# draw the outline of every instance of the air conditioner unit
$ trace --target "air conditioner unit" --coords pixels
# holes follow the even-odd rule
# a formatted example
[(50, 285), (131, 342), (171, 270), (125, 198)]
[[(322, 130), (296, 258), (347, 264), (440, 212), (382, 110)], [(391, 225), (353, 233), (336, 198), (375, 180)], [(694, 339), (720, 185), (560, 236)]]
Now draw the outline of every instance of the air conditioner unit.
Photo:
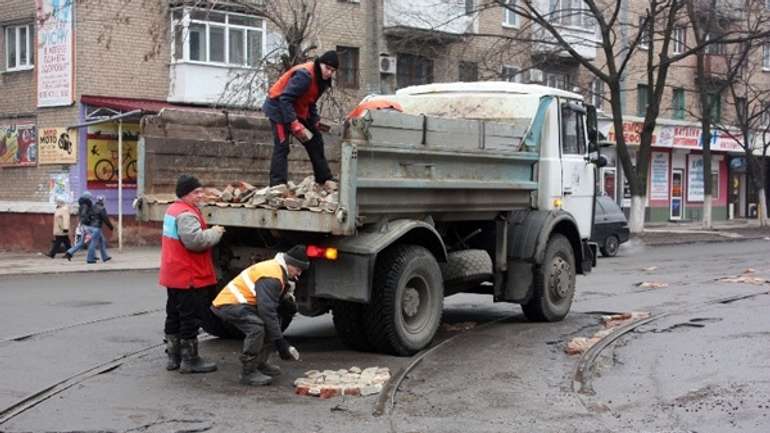
[(543, 71), (539, 69), (530, 69), (529, 72), (529, 77), (528, 81), (531, 83), (542, 83), (543, 81)]
[(379, 69), (380, 73), (387, 74), (395, 74), (397, 69), (397, 62), (396, 57), (390, 56), (381, 56), (379, 60)]

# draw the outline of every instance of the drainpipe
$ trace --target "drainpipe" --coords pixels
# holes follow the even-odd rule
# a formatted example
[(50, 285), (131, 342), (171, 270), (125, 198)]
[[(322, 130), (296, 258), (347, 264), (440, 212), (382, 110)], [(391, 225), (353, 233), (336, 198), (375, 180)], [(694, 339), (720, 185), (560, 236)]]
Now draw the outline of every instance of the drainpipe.
[(366, 30), (366, 36), (368, 43), (366, 61), (366, 90), (367, 94), (378, 93), (382, 93), (381, 86), (379, 68), (380, 41), (381, 33), (381, 23), (380, 18), (383, 8), (381, 2), (389, 0), (369, 0), (368, 3)]

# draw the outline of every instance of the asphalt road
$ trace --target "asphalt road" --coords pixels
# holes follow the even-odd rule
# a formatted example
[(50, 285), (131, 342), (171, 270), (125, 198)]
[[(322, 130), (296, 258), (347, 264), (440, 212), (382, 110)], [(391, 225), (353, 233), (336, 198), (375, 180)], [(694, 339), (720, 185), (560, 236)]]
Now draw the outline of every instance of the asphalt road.
[[(493, 304), (487, 296), (459, 295), (447, 299), (440, 339), (449, 341), (425, 357), (405, 379), (396, 396), (394, 408), (380, 417), (372, 414), (378, 402), (377, 396), (321, 399), (293, 395), (291, 381), (307, 370), (378, 366), (389, 366), (394, 373), (409, 364), (409, 359), (347, 351), (336, 338), (329, 316), (297, 319), (286, 333), (303, 354), (302, 363), (282, 363), (285, 373), (272, 387), (251, 389), (237, 384), (239, 342), (214, 339), (201, 343), (201, 353), (219, 362), (220, 370), (208, 375), (185, 376), (163, 370), (162, 333), (164, 292), (157, 287), (155, 272), (133, 272), (7, 277), (0, 281), (4, 301), (0, 306), (0, 409), (68, 378), (61, 386), (72, 386), (0, 425), (0, 431), (14, 432), (131, 431), (154, 432), (199, 431), (226, 432), (260, 431), (271, 432), (490, 432), (513, 431), (540, 432), (770, 432), (770, 374), (767, 370), (770, 286), (720, 282), (715, 279), (754, 268), (754, 276), (770, 278), (767, 240), (648, 248), (633, 244), (625, 246), (617, 258), (601, 259), (595, 273), (578, 279), (578, 291), (572, 313), (563, 322), (548, 324), (526, 322), (517, 306)], [(617, 312), (635, 310), (667, 315), (627, 334), (602, 352), (594, 364), (593, 395), (573, 391), (574, 372), (580, 357), (565, 355), (564, 345), (573, 336), (589, 336), (599, 328), (599, 312)], [(666, 282), (667, 288), (643, 288), (637, 282)], [(708, 301), (743, 296), (747, 298), (714, 303)]]

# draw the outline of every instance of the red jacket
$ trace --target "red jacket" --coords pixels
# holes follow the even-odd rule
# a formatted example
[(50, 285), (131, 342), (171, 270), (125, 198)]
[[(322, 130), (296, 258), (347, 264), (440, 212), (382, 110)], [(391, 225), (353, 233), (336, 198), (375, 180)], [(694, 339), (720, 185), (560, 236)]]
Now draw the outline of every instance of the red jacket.
[(161, 260), (159, 281), (161, 285), (167, 288), (181, 289), (200, 288), (216, 284), (216, 275), (214, 270), (211, 249), (200, 252), (195, 252), (187, 249), (179, 238), (176, 220), (178, 215), (187, 212), (194, 214), (200, 223), (201, 229), (205, 230), (207, 226), (202, 214), (198, 208), (188, 205), (179, 199), (169, 207), (164, 217), (162, 239)]
[[(307, 91), (297, 97), (291, 105), (294, 109), (297, 118), (305, 121), (309, 121), (311, 116), (311, 108), (320, 96), (320, 91), (313, 62), (308, 62), (293, 67), (282, 75), (270, 88), (268, 97), (272, 100), (277, 100), (287, 87), (292, 76), (299, 70), (305, 70), (310, 76), (310, 83)], [(287, 122), (288, 118), (283, 121)]]

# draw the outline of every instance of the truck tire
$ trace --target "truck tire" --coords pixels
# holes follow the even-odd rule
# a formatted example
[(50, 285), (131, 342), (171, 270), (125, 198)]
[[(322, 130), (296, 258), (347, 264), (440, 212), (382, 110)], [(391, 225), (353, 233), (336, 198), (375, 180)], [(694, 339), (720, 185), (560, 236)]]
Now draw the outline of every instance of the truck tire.
[(600, 249), (603, 256), (608, 257), (613, 257), (617, 254), (619, 247), (619, 241), (618, 237), (614, 235), (609, 235), (605, 240), (604, 245)]
[(372, 297), (365, 310), (367, 336), (377, 351), (402, 356), (412, 355), (427, 346), (432, 340), (439, 326), (443, 310), (443, 288), (441, 271), (435, 257), (424, 247), (412, 245), (398, 245), (388, 249), (377, 258)]
[(476, 287), (483, 282), (491, 280), (493, 271), (491, 258), (486, 250), (476, 249), (469, 249), (452, 252), (448, 254), (447, 263), (440, 265), (442, 272), (445, 287), (451, 291), (461, 291), (465, 289)]
[(562, 320), (569, 311), (574, 297), (576, 273), (574, 254), (570, 243), (565, 236), (557, 233), (552, 235), (548, 242), (543, 263), (536, 268), (534, 278), (534, 286), (531, 300), (522, 306), (522, 310), (527, 318), (532, 321), (546, 321), (550, 322)]
[(332, 305), (332, 310), (333, 322), (338, 336), (344, 344), (354, 350), (367, 352), (374, 349), (368, 339), (365, 331), (364, 312), (365, 305), (363, 304), (345, 301), (334, 301)]

